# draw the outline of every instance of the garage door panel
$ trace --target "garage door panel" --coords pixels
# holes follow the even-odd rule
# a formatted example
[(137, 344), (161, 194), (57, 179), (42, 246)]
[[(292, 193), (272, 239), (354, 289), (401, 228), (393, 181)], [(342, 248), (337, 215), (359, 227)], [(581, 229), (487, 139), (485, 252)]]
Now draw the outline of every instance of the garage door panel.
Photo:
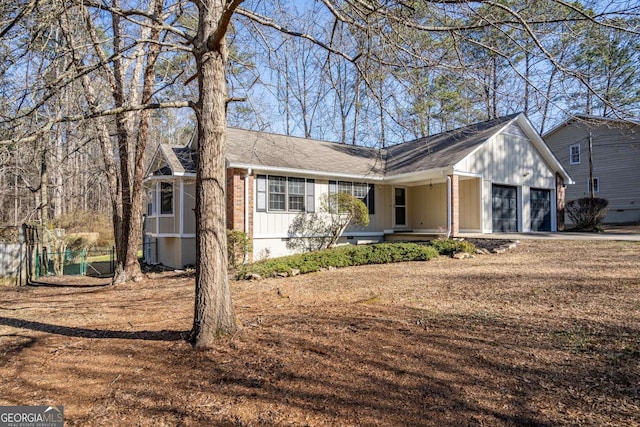
[(509, 186), (493, 185), (492, 190), (492, 202), (493, 232), (517, 232), (518, 212), (517, 205), (517, 188)]
[(531, 231), (551, 231), (551, 191), (542, 189), (531, 189), (530, 193), (531, 211)]

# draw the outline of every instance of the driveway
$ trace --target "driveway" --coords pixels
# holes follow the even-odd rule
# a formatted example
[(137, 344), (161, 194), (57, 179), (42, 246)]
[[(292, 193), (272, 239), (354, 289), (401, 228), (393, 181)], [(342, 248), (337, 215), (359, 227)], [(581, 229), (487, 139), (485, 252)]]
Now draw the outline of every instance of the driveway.
[(489, 234), (475, 233), (460, 233), (458, 237), (468, 238), (491, 239), (489, 238), (514, 240), (531, 239), (579, 240), (606, 240), (629, 241), (640, 241), (640, 225), (604, 225), (604, 232), (599, 233), (589, 232), (574, 232), (570, 231), (556, 232), (540, 232), (518, 233), (493, 233)]

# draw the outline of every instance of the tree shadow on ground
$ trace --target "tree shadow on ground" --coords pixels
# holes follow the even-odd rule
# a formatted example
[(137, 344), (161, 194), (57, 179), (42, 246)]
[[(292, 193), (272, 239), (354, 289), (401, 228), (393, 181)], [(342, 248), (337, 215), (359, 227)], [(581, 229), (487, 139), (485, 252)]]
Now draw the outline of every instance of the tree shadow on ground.
[[(546, 321), (528, 323), (509, 318), (487, 318), (474, 315), (428, 316), (421, 310), (353, 305), (347, 314), (324, 307), (311, 316), (300, 313), (259, 313), (261, 321), (245, 327), (237, 336), (221, 340), (212, 350), (196, 351), (183, 341), (180, 331), (150, 331), (126, 332), (64, 327), (0, 317), (0, 324), (73, 337), (147, 340), (135, 343), (104, 340), (55, 344), (60, 351), (52, 358), (50, 342), (21, 362), (20, 368), (37, 366), (37, 360), (48, 359), (48, 375), (62, 375), (72, 384), (83, 384), (89, 377), (99, 389), (76, 387), (60, 388), (53, 379), (49, 389), (39, 387), (46, 395), (74, 400), (76, 414), (86, 407), (91, 409), (73, 416), (73, 425), (104, 425), (116, 412), (122, 425), (150, 425), (154, 420), (170, 425), (328, 425), (429, 426), (444, 425), (547, 426), (573, 423), (594, 425), (636, 420), (625, 408), (635, 398), (632, 378), (625, 380), (620, 367), (634, 360), (634, 354), (617, 366), (599, 359), (600, 347), (586, 351), (573, 348), (586, 332), (577, 328), (570, 337), (558, 336)], [(614, 340), (637, 334), (637, 329), (622, 330), (605, 324), (593, 325), (599, 337)], [(33, 388), (33, 377), (26, 373), (15, 380), (13, 393), (20, 396)], [(104, 412), (98, 410), (107, 406), (115, 410)], [(570, 412), (574, 418), (564, 419)]]
[(46, 288), (102, 288), (111, 286), (111, 280), (107, 283), (57, 283), (38, 281), (32, 281), (27, 285), (31, 287)]
[(166, 330), (154, 331), (122, 331), (98, 329), (94, 329), (56, 325), (33, 321), (4, 317), (0, 317), (0, 325), (65, 336), (81, 338), (114, 339), (144, 340), (149, 341), (178, 341), (186, 339), (189, 331)]

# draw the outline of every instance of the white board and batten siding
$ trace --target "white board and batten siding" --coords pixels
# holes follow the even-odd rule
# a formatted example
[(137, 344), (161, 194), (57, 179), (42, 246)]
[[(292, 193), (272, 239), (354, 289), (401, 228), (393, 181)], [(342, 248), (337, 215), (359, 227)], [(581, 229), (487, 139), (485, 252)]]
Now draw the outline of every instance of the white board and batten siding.
[[(294, 220), (302, 212), (270, 211), (259, 211), (254, 203), (253, 218), (253, 249), (254, 259), (257, 260), (268, 257), (275, 257), (288, 255), (292, 252), (287, 248), (287, 243), (290, 237), (289, 230)], [(351, 227), (345, 231), (340, 243), (351, 243), (379, 241), (383, 238), (384, 220), (381, 203), (384, 203), (385, 195), (381, 185), (375, 183), (375, 213), (370, 216), (370, 224), (366, 227)], [(319, 212), (321, 208), (321, 202), (323, 195), (329, 192), (329, 179), (314, 179), (314, 194), (315, 212)], [(303, 176), (287, 175), (292, 177), (307, 178)], [(257, 200), (257, 194), (254, 194), (254, 200)], [(338, 177), (335, 181), (341, 181)], [(257, 186), (253, 192), (257, 192)]]
[(530, 188), (550, 190), (551, 200), (552, 230), (555, 231), (555, 213), (556, 207), (555, 172), (540, 154), (529, 138), (516, 123), (512, 123), (501, 132), (495, 135), (477, 150), (455, 165), (456, 172), (479, 176), (483, 179), (482, 204), (483, 232), (488, 233), (492, 232), (492, 184), (511, 186), (516, 187), (518, 192), (518, 231), (531, 231)]

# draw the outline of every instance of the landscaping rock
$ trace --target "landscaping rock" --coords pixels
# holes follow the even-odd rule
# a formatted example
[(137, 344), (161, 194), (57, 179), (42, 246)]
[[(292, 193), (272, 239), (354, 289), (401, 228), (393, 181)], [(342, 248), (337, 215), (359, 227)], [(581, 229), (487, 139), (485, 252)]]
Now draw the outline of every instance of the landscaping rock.
[(457, 259), (464, 259), (471, 258), (471, 256), (469, 253), (463, 252), (457, 252), (452, 255), (452, 258)]
[(295, 269), (291, 269), (291, 273), (290, 276), (292, 277), (296, 276), (300, 274), (300, 271), (301, 270), (293, 268)]
[(247, 281), (248, 280), (261, 280), (263, 279), (262, 276), (256, 273), (251, 273), (246, 276)]

